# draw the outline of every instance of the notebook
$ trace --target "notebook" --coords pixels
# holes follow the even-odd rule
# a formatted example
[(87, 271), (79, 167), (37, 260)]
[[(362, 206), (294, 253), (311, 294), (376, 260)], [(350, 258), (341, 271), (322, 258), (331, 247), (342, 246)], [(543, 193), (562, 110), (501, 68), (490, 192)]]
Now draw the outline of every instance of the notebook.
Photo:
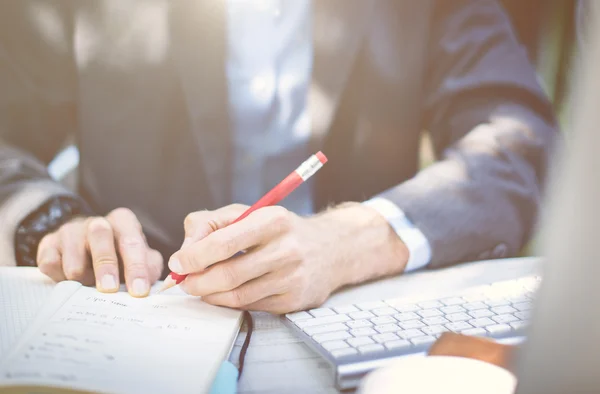
[(241, 325), (242, 315), (239, 311), (208, 305), (198, 298), (184, 295), (154, 295), (141, 299), (133, 298), (124, 292), (104, 294), (75, 282), (67, 281), (57, 284), (35, 319), (16, 344), (0, 361), (0, 393), (46, 393), (69, 392), (120, 393), (208, 393), (221, 363), (227, 359)]
[(41, 273), (37, 267), (0, 267), (0, 360), (6, 355), (35, 317), (39, 309), (51, 293), (55, 285), (51, 279)]

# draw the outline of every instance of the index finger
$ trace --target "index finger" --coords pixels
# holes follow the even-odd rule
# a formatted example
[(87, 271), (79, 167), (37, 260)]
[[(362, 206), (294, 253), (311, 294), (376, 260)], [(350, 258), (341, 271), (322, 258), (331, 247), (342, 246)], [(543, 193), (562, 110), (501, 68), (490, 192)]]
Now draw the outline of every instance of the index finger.
[(289, 228), (291, 222), (292, 214), (283, 207), (276, 206), (263, 208), (254, 212), (244, 219), (227, 227), (218, 230), (210, 234), (203, 239), (175, 253), (169, 261), (169, 269), (178, 274), (188, 274), (194, 272), (199, 272), (211, 265), (229, 258), (241, 251), (266, 243), (271, 239)]
[(127, 288), (130, 294), (135, 297), (144, 297), (148, 295), (150, 291), (150, 275), (147, 260), (148, 247), (142, 231), (142, 227), (134, 213), (128, 209), (120, 208), (111, 212), (107, 217), (113, 228), (118, 248), (124, 267), (124, 274)]

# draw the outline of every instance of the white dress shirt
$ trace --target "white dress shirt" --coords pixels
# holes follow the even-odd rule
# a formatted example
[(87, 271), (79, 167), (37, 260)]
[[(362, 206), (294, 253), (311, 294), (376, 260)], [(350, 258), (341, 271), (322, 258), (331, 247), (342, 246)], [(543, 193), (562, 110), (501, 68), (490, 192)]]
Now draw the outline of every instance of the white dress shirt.
[[(313, 59), (312, 32), (312, 0), (227, 0), (228, 43), (227, 76), (233, 134), (234, 158), (233, 170), (232, 201), (251, 205), (314, 152), (309, 152), (310, 116), (307, 106), (308, 89), (310, 85)], [(431, 258), (431, 250), (428, 241), (395, 204), (384, 198), (375, 198), (365, 202), (385, 217), (409, 249), (409, 258), (406, 271), (418, 269), (428, 264)], [(313, 214), (312, 197), (312, 184), (310, 180), (282, 202), (283, 206), (301, 215)]]

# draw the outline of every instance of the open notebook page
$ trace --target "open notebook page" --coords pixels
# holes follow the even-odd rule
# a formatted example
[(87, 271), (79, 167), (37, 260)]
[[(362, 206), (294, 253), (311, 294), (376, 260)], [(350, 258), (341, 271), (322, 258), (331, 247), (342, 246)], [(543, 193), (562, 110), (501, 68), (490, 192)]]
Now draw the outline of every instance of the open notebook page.
[(55, 283), (40, 272), (37, 267), (0, 267), (0, 361), (6, 355), (10, 348), (15, 345), (20, 335), (24, 332), (36, 315), (38, 311), (52, 292)]
[(227, 358), (241, 323), (241, 312), (209, 305), (194, 297), (173, 295), (155, 295), (141, 299), (134, 298), (125, 293), (103, 294), (74, 282), (63, 282), (58, 284), (39, 316), (12, 351), (0, 364), (0, 387), (17, 386), (66, 387), (87, 391), (113, 393), (163, 393), (167, 392), (188, 393), (203, 393), (208, 392), (221, 362)]

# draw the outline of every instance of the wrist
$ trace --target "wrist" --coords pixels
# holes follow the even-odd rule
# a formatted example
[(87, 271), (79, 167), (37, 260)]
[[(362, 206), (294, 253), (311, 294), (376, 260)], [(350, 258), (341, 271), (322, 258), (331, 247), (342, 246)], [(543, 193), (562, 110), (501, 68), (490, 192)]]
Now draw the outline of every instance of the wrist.
[(404, 269), (408, 260), (408, 249), (384, 217), (374, 209), (359, 203), (347, 202), (328, 210), (314, 218), (324, 229), (325, 233), (332, 236), (329, 248), (334, 256), (330, 256), (332, 263), (332, 287), (336, 289), (346, 285), (356, 284), (370, 280), (401, 273)]
[(26, 266), (36, 266), (37, 249), (40, 242), (45, 236), (55, 231), (64, 224), (76, 218), (84, 216), (89, 216), (92, 212), (88, 206), (83, 202), (76, 198), (68, 196), (55, 196), (47, 201), (21, 221), (18, 226), (15, 235), (15, 257), (17, 265)]

